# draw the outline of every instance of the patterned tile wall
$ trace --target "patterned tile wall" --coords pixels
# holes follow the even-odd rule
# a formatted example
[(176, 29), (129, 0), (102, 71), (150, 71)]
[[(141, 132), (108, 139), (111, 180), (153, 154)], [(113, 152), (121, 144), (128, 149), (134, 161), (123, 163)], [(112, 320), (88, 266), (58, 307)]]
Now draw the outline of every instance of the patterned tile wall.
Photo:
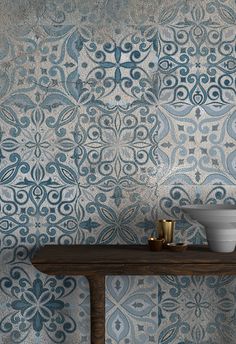
[[(205, 241), (204, 228), (181, 213), (180, 205), (194, 203), (236, 203), (236, 79), (236, 0), (106, 0), (1, 0), (0, 5), (0, 268), (1, 344), (24, 343), (89, 343), (89, 291), (85, 277), (54, 277), (41, 274), (30, 265), (30, 257), (37, 248), (45, 244), (127, 244), (146, 243), (147, 237), (154, 231), (156, 218), (169, 217), (177, 219), (176, 240), (186, 240), (190, 243), (201, 243)], [(106, 344), (236, 344), (236, 284), (233, 276), (219, 277), (214, 276), (196, 277), (182, 276), (144, 277), (107, 277), (106, 320)]]

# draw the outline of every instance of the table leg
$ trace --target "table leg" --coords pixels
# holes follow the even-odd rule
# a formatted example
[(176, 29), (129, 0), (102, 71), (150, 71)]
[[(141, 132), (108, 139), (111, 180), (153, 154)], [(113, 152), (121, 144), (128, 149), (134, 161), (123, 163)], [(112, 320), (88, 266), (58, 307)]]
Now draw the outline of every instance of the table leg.
[(87, 276), (89, 282), (90, 288), (90, 293), (91, 315), (91, 344), (105, 344), (105, 276), (99, 275), (95, 276)]

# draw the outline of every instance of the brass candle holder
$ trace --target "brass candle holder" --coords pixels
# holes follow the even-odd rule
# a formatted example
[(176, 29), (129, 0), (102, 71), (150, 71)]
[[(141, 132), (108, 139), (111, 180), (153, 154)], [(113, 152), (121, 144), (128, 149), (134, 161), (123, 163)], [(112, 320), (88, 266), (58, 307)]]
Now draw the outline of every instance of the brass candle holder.
[(148, 237), (148, 242), (150, 250), (153, 251), (160, 251), (162, 249), (164, 242), (164, 238), (160, 238), (150, 237), (149, 239)]
[(185, 243), (167, 243), (166, 247), (170, 250), (174, 252), (184, 252), (187, 248), (189, 246)]

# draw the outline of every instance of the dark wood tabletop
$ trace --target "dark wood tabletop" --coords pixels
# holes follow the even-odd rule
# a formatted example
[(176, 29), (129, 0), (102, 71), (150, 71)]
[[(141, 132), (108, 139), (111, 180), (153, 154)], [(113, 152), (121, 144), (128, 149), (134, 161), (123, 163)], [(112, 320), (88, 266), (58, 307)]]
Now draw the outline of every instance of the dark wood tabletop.
[(148, 246), (144, 245), (49, 245), (40, 249), (34, 256), (32, 260), (33, 265), (41, 271), (50, 274), (55, 274), (60, 273), (77, 275), (80, 274), (90, 275), (97, 273), (106, 275), (121, 274), (129, 274), (136, 275), (145, 273), (150, 274), (209, 274), (213, 273), (232, 274), (236, 274), (236, 251), (232, 253), (219, 253), (210, 251), (207, 246), (197, 246), (189, 245), (188, 249), (184, 252), (172, 252), (167, 249), (157, 252), (150, 251)]
[(148, 246), (142, 245), (69, 245), (52, 245), (41, 247), (32, 259), (32, 264), (39, 270), (47, 274), (60, 275), (83, 275), (87, 277), (90, 285), (91, 315), (91, 344), (105, 344), (105, 275), (159, 275), (163, 274), (176, 275), (189, 275), (198, 274), (203, 275), (216, 274), (225, 275), (236, 274), (236, 252), (230, 253), (218, 253), (210, 251), (207, 246), (192, 246), (191, 244), (185, 252), (174, 252), (170, 251), (166, 248), (159, 252), (154, 252), (150, 251)]

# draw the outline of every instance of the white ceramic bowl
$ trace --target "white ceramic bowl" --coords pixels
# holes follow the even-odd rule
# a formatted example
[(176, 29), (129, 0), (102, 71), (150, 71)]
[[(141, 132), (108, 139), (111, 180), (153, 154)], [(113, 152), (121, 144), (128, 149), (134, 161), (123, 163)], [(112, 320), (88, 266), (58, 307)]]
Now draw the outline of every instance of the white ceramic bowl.
[(200, 223), (205, 226), (207, 239), (209, 247), (212, 251), (221, 252), (232, 252), (235, 250), (236, 242), (236, 206), (230, 205), (212, 205), (187, 205), (181, 207), (184, 212), (189, 215), (192, 219), (196, 220)]

